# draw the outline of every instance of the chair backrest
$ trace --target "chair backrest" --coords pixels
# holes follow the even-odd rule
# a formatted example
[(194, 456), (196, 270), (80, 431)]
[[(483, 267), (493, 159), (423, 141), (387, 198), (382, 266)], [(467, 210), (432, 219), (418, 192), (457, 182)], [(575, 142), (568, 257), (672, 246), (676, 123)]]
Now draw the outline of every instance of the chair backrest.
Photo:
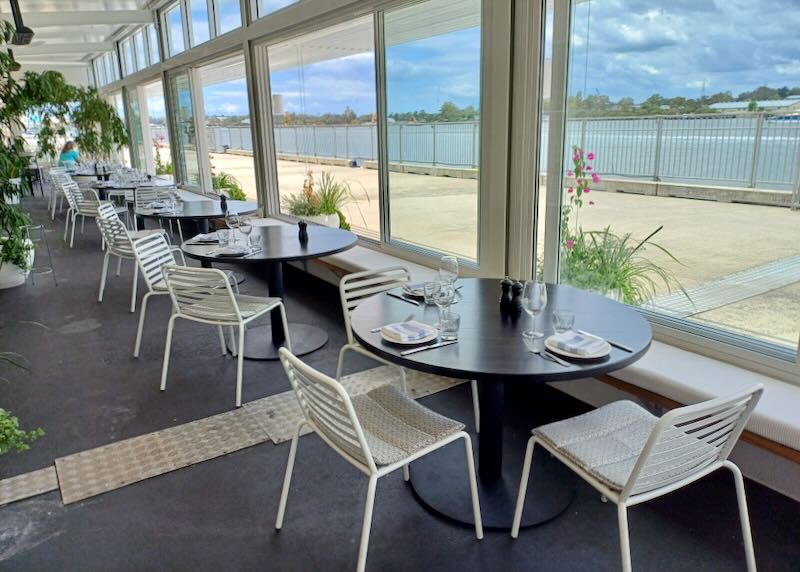
[(142, 275), (149, 290), (152, 291), (158, 286), (162, 284), (164, 280), (161, 268), (166, 265), (175, 265), (176, 261), (173, 253), (163, 233), (152, 233), (132, 242), (134, 255)]
[(107, 247), (110, 253), (121, 256), (130, 257), (134, 257), (132, 242), (125, 226), (118, 216), (108, 217), (103, 215), (103, 204), (97, 208), (97, 214), (95, 220), (105, 241)]
[(117, 211), (115, 206), (110, 201), (100, 202), (100, 204), (98, 207), (98, 216), (102, 218), (110, 218), (119, 220), (119, 215)]
[(60, 186), (70, 208), (77, 211), (77, 195), (82, 194), (77, 184), (70, 180), (68, 181), (64, 181)]
[(335, 380), (307, 365), (285, 348), (281, 348), (278, 354), (306, 419), (323, 439), (345, 458), (356, 466), (373, 473), (377, 471), (374, 460), (349, 396), (343, 386)]
[(166, 284), (173, 302), (174, 311), (183, 317), (197, 321), (216, 324), (240, 324), (242, 319), (240, 312), (227, 277), (221, 270), (215, 269), (186, 267), (174, 265), (164, 265), (161, 269)]
[(671, 486), (678, 487), (711, 465), (717, 465), (726, 460), (745, 427), (748, 419), (763, 392), (763, 385), (759, 384), (737, 393), (669, 411), (656, 424), (621, 494), (621, 498), (646, 493), (653, 490)]
[(134, 194), (135, 200), (135, 209), (146, 209), (152, 202), (159, 201), (169, 200), (172, 187), (157, 187), (149, 185), (151, 186), (141, 186), (137, 187)]
[(363, 271), (349, 274), (343, 277), (339, 284), (339, 288), (346, 331), (349, 343), (354, 343), (350, 320), (350, 313), (364, 299), (375, 294), (390, 290), (410, 281), (410, 272), (403, 266), (393, 266), (380, 269)]

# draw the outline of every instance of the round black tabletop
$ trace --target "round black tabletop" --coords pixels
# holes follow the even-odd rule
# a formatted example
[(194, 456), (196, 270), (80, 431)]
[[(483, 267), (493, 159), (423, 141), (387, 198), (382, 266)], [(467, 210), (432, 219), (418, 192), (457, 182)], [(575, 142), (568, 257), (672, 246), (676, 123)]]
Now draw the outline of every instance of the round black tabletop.
[(548, 284), (548, 300), (545, 310), (537, 319), (537, 330), (549, 335), (553, 333), (552, 314), (555, 309), (569, 310), (575, 313), (575, 328), (618, 342), (633, 350), (629, 352), (613, 347), (609, 356), (595, 360), (570, 361), (568, 368), (529, 352), (523, 343), (522, 332), (532, 327), (531, 317), (524, 313), (517, 319), (504, 318), (499, 309), (500, 279), (460, 279), (457, 284), (461, 286), (457, 302), (451, 309), (461, 316), (458, 344), (403, 356), (399, 353), (406, 348), (384, 341), (380, 334), (371, 332), (374, 328), (404, 319), (412, 312), (417, 320), (433, 324), (437, 319), (437, 308), (433, 306), (415, 308), (405, 302), (384, 294), (374, 296), (362, 302), (351, 314), (352, 329), (357, 340), (371, 351), (399, 365), (431, 373), (464, 379), (512, 382), (549, 382), (596, 376), (622, 368), (638, 360), (650, 347), (652, 332), (649, 323), (634, 309), (602, 296), (565, 285)]
[[(201, 200), (179, 202), (177, 210), (161, 209), (157, 210), (149, 209), (135, 209), (136, 217), (181, 220), (191, 219), (199, 220), (225, 217), (218, 200), (205, 199)], [(228, 212), (243, 215), (254, 214), (258, 209), (258, 202), (244, 201), (227, 200)]]
[[(135, 181), (125, 182), (111, 181), (107, 179), (102, 181), (98, 180), (98, 181), (89, 185), (93, 188), (100, 190), (134, 190), (141, 187), (149, 187), (153, 186), (158, 187), (174, 187), (175, 183), (173, 181), (157, 178), (155, 178), (150, 181)], [(109, 176), (111, 174), (105, 174)]]
[[(214, 252), (219, 248), (218, 244), (205, 245), (193, 244), (191, 239), (184, 242), (181, 247), (187, 256), (206, 262), (241, 263), (287, 262), (291, 261), (311, 259), (338, 253), (352, 248), (357, 242), (357, 236), (349, 231), (322, 226), (308, 225), (309, 240), (305, 243), (300, 243), (298, 236), (298, 227), (280, 224), (265, 226), (254, 226), (251, 235), (261, 234), (261, 251), (242, 257), (215, 257)], [(237, 232), (237, 240), (243, 245), (244, 236)], [(239, 201), (228, 201), (229, 205)]]

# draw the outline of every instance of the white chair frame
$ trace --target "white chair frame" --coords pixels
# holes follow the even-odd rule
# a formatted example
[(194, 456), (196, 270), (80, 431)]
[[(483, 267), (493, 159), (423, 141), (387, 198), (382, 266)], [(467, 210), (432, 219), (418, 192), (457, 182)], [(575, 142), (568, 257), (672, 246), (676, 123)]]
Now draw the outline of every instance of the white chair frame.
[[(632, 571), (627, 512), (627, 508), (665, 495), (700, 479), (721, 468), (730, 470), (734, 478), (748, 572), (756, 572), (756, 566), (742, 472), (728, 458), (763, 392), (763, 385), (759, 384), (746, 390), (700, 403), (671, 410), (662, 416), (654, 427), (625, 484), (621, 491), (612, 489), (534, 433), (527, 445), (511, 534), (514, 539), (518, 536), (530, 471), (534, 446), (538, 444), (571, 469), (606, 498), (617, 505), (622, 567), (624, 572)], [(694, 444), (682, 442), (677, 446), (667, 442), (677, 435), (695, 436)]]
[(265, 298), (263, 307), (247, 316), (243, 316), (230, 284), (230, 277), (220, 270), (203, 268), (183, 267), (172, 264), (160, 266), (163, 277), (173, 304), (173, 312), (169, 319), (164, 354), (160, 390), (165, 391), (168, 372), (173, 329), (175, 321), (180, 318), (195, 322), (218, 326), (221, 349), (224, 356), (228, 354), (223, 332), (223, 326), (238, 327), (237, 375), (235, 403), (236, 407), (241, 407), (241, 397), (245, 329), (246, 324), (275, 309), (279, 308), (286, 337), (286, 346), (291, 348), (287, 318), (282, 300), (277, 298)]
[[(369, 351), (355, 340), (352, 330), (350, 312), (355, 309), (363, 299), (401, 286), (411, 281), (411, 276), (409, 270), (402, 266), (392, 266), (379, 269), (362, 271), (349, 274), (341, 278), (339, 288), (345, 327), (347, 338), (347, 342), (340, 350), (337, 366), (336, 375), (337, 380), (341, 379), (345, 355), (348, 351), (362, 354), (384, 364), (399, 368), (402, 378), (403, 391), (406, 391), (407, 376), (405, 369)], [(476, 433), (480, 431), (480, 408), (477, 381), (470, 380)]]
[[(297, 425), (291, 442), (289, 454), (275, 526), (276, 530), (282, 529), (300, 433), (304, 426), (308, 426), (335, 451), (352, 465), (367, 476), (369, 480), (358, 555), (357, 572), (365, 571), (376, 488), (378, 479), (399, 469), (404, 468), (404, 478), (408, 481), (407, 468), (409, 463), (460, 439), (464, 441), (471, 497), (475, 522), (475, 533), (478, 540), (483, 539), (483, 530), (472, 449), (471, 439), (465, 431), (459, 431), (395, 463), (377, 467), (350, 398), (343, 386), (337, 381), (308, 366), (284, 348), (280, 348), (279, 355), (303, 411), (304, 419)], [(309, 383), (303, 383), (297, 373), (322, 389), (317, 392), (309, 391)], [(357, 453), (348, 452), (336, 442), (347, 442)]]
[[(150, 203), (170, 198), (172, 192), (177, 191), (177, 187), (158, 187), (150, 185), (143, 185), (138, 187), (134, 191), (134, 210), (146, 208)], [(180, 220), (176, 220), (180, 242), (183, 243), (184, 239)], [(134, 217), (134, 226), (138, 231), (138, 223), (136, 217)], [(170, 232), (173, 232), (172, 220), (169, 220)], [(163, 219), (159, 219), (159, 224), (163, 229)]]

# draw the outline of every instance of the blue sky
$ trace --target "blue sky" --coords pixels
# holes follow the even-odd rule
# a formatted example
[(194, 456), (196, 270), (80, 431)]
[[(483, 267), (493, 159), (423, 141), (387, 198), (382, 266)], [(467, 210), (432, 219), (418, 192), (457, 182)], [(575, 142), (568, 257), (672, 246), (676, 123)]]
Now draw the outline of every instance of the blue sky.
[[(638, 102), (657, 92), (667, 96), (694, 97), (729, 90), (735, 94), (765, 84), (775, 87), (800, 85), (800, 0), (595, 0), (576, 5), (573, 21), (570, 93), (606, 94), (615, 100), (628, 95)], [(389, 113), (419, 110), (436, 111), (445, 100), (463, 106), (479, 104), (478, 29), (474, 28), (387, 48), (387, 101)], [(297, 68), (271, 73), (272, 92), (282, 94), (286, 111), (315, 114), (342, 112), (347, 105), (360, 115), (375, 112), (374, 57), (369, 52), (304, 66), (302, 75)], [(211, 115), (242, 114), (248, 110), (244, 80), (206, 88), (206, 112)]]

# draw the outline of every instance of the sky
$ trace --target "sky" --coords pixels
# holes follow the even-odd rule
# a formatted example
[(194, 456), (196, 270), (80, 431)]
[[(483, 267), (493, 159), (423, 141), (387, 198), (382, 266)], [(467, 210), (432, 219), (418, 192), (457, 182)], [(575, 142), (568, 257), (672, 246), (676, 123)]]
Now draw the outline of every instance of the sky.
[[(729, 90), (735, 95), (764, 84), (774, 87), (800, 85), (800, 0), (594, 0), (575, 5), (571, 43), (570, 93), (605, 94), (616, 100), (627, 95), (639, 103), (655, 92), (668, 97), (681, 96), (692, 98)], [(479, 107), (479, 28), (473, 28), (387, 47), (387, 104), (389, 113), (419, 110), (436, 111), (446, 101)], [(271, 72), (270, 78), (273, 94), (282, 94), (285, 111), (311, 114), (340, 113), (348, 106), (360, 115), (375, 112), (374, 54), (366, 52)], [(241, 115), (249, 112), (244, 79), (204, 88), (207, 115)]]

